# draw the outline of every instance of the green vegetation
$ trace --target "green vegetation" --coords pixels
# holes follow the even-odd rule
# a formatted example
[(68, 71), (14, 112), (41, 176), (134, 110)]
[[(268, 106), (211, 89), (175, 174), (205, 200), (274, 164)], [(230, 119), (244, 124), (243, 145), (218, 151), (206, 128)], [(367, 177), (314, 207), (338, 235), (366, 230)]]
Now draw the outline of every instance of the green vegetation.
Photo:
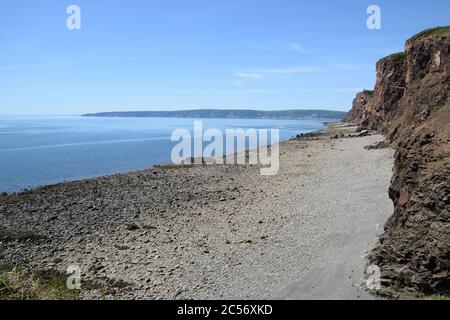
[(203, 109), (201, 110), (164, 111), (147, 111), (125, 112), (111, 112), (88, 114), (82, 115), (86, 117), (144, 117), (167, 118), (205, 118), (209, 119), (213, 118), (220, 119), (288, 119), (286, 120), (308, 119), (341, 120), (346, 116), (346, 112), (323, 110), (293, 110), (271, 111), (247, 110), (229, 110), (207, 109)]
[(374, 93), (374, 90), (365, 90), (367, 89), (363, 90), (363, 94), (364, 94), (370, 97), (373, 97)]
[(423, 31), (415, 35), (411, 38), (411, 40), (416, 39), (420, 37), (432, 35), (437, 36), (445, 36), (450, 34), (450, 26), (438, 26), (440, 27), (431, 28)]
[[(426, 36), (438, 36), (436, 37), (450, 35), (450, 26), (438, 26), (440, 27), (431, 28), (418, 33), (412, 37), (411, 37), (409, 41), (418, 39), (418, 38)], [(380, 62), (388, 60), (405, 59), (407, 55), (406, 54), (405, 52), (399, 52), (390, 55), (381, 59), (380, 58)]]
[(403, 59), (406, 58), (406, 53), (404, 52), (397, 52), (399, 53), (395, 53), (390, 55), (386, 57), (381, 59), (380, 61), (389, 60)]
[(66, 280), (64, 276), (59, 274), (54, 273), (43, 276), (28, 273), (16, 267), (0, 267), (0, 300), (76, 300), (79, 294), (75, 291), (67, 289), (66, 284)]

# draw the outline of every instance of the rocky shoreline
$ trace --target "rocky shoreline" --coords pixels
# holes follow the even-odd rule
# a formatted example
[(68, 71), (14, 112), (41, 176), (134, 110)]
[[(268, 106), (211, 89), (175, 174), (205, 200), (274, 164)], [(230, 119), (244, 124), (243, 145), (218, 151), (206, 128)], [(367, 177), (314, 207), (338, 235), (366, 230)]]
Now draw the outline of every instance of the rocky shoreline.
[[(364, 136), (345, 139), (352, 128), (342, 126), (282, 143), (280, 147), (281, 170), (277, 176), (262, 177), (257, 166), (202, 165), (198, 166), (164, 166), (137, 172), (49, 186), (16, 194), (0, 195), (0, 263), (17, 265), (27, 270), (64, 273), (69, 265), (81, 266), (83, 287), (80, 293), (81, 299), (212, 299), (301, 297), (303, 292), (294, 285), (319, 264), (348, 264), (344, 275), (336, 276), (347, 298), (370, 298), (360, 286), (365, 264), (364, 255), (376, 244), (379, 227), (392, 212), (387, 190), (392, 164), (392, 154), (389, 149), (370, 151), (363, 148), (381, 141), (381, 136)], [(350, 260), (337, 254), (345, 248), (356, 255)], [(355, 190), (361, 178), (352, 174), (359, 167), (366, 181)], [(366, 198), (374, 195), (379, 199), (371, 204)], [(361, 238), (349, 236), (361, 230)], [(374, 223), (367, 224), (369, 214)], [(353, 196), (347, 192), (352, 189), (356, 192)]]

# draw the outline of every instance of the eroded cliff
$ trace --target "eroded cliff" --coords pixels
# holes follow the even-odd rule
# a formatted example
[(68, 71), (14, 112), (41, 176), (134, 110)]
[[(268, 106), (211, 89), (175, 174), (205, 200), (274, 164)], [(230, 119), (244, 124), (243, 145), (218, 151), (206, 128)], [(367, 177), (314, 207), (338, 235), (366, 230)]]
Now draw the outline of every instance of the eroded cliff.
[(370, 262), (379, 266), (382, 272), (383, 288), (380, 293), (395, 296), (407, 293), (417, 294), (450, 293), (450, 102), (449, 98), (450, 86), (450, 27), (427, 30), (406, 41), (405, 53), (399, 53), (383, 59), (377, 63), (377, 79), (375, 89), (369, 98), (366, 93), (359, 93), (347, 120), (368, 128), (382, 131), (396, 149), (394, 173), (390, 190), (390, 196), (395, 206), (395, 212), (387, 223), (379, 245), (369, 256)]

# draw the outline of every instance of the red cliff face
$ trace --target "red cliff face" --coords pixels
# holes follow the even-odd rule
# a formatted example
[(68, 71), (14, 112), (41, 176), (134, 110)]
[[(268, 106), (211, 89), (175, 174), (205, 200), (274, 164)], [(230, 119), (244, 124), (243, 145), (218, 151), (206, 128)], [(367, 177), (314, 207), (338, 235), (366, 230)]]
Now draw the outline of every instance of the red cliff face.
[(353, 102), (353, 108), (346, 117), (345, 121), (349, 122), (353, 122), (358, 125), (362, 125), (367, 124), (367, 120), (369, 119), (370, 115), (368, 104), (371, 100), (373, 96), (373, 91), (365, 90), (365, 91), (358, 93), (356, 97)]
[(450, 28), (444, 28), (426, 32), (407, 41), (405, 54), (398, 54), (381, 60), (377, 65), (377, 84), (372, 98), (365, 103), (365, 109), (356, 113), (354, 109), (349, 115), (349, 120), (383, 132), (396, 148), (395, 165), (390, 194), (395, 206), (395, 212), (387, 223), (379, 245), (371, 254), (369, 260), (381, 268), (384, 287), (382, 293), (394, 295), (400, 292), (431, 293), (450, 293), (450, 96)]
[(406, 91), (405, 84), (407, 61), (404, 54), (396, 54), (381, 60), (377, 64), (377, 78), (374, 95), (372, 102), (373, 108), (373, 117), (374, 127), (378, 128), (384, 131), (388, 129), (386, 125), (396, 118), (397, 113), (399, 109), (399, 104)]
[[(406, 42), (406, 55), (407, 65), (405, 83), (406, 91), (401, 103), (401, 112), (398, 117), (392, 118), (391, 131), (391, 138), (394, 140), (402, 135), (408, 135), (414, 129), (425, 125), (431, 114), (436, 112), (447, 105), (450, 86), (450, 30), (448, 35), (426, 35), (412, 38)], [(399, 126), (404, 122), (410, 122), (409, 126)], [(393, 130), (395, 125), (399, 125), (398, 131)]]
[(383, 130), (386, 122), (391, 120), (398, 109), (397, 105), (399, 101), (403, 96), (405, 92), (406, 60), (404, 54), (396, 54), (378, 61), (376, 68), (376, 83), (374, 91), (370, 91), (366, 90), (358, 94), (353, 104), (353, 107), (346, 120), (373, 130)]

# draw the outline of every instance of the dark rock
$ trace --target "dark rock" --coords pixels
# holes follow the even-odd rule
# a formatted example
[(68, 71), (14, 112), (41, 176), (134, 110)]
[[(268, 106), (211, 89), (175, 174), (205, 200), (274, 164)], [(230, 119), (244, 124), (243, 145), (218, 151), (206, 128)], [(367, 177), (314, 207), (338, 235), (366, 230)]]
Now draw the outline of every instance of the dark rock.
[(138, 225), (133, 223), (129, 223), (131, 224), (126, 224), (126, 229), (130, 231), (135, 231), (140, 229)]

